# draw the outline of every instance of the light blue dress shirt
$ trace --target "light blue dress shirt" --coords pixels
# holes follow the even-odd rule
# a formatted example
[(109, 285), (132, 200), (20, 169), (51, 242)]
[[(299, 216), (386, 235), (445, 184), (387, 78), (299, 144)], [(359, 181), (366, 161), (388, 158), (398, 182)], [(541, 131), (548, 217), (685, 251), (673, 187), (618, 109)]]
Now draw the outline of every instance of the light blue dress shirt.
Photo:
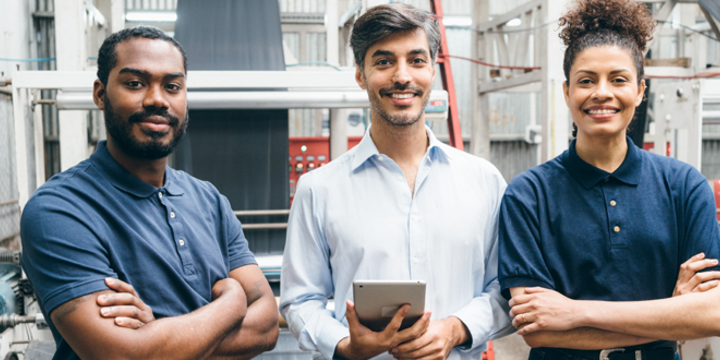
[[(426, 310), (432, 310), (432, 321), (457, 316), (473, 335), (470, 347), (453, 349), (449, 359), (479, 359), (487, 341), (513, 332), (507, 301), (501, 295), (497, 276), (498, 262), (497, 224), (499, 208), (506, 183), (496, 168), (485, 160), (460, 151), (438, 141), (430, 129), (426, 128), (430, 144), (418, 170), (413, 197), (402, 170), (392, 159), (379, 153), (368, 130), (360, 144), (329, 164), (300, 177), (290, 214), (281, 277), (281, 311), (302, 349), (319, 351), (330, 359), (338, 342), (348, 335), (345, 301), (353, 298), (352, 282), (360, 279), (426, 280)], [(335, 298), (334, 312), (325, 308), (330, 296)], [(377, 359), (393, 359), (386, 352)]]

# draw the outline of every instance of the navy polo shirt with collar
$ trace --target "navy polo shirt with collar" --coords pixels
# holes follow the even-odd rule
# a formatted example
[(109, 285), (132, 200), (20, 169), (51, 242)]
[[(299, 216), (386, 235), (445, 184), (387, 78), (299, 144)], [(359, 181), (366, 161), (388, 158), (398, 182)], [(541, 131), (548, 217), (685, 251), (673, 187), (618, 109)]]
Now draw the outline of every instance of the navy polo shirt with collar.
[(230, 270), (256, 262), (228, 200), (210, 183), (196, 179), (186, 173), (166, 167), (164, 187), (156, 188), (135, 177), (113, 159), (102, 141), (92, 156), (76, 166), (53, 177), (35, 192), (24, 209), (21, 222), (21, 231), (23, 250), (22, 265), (35, 291), (41, 308), (56, 340), (57, 350), (54, 359), (78, 359), (76, 355), (55, 328), (49, 315), (58, 306), (73, 299), (108, 288), (103, 281), (107, 277), (118, 278), (133, 285), (141, 299), (152, 308), (156, 318), (186, 314), (209, 303), (212, 299), (211, 290), (214, 283), (229, 276)]
[(510, 298), (509, 289), (513, 287), (541, 287), (553, 289), (572, 299), (614, 301), (639, 301), (671, 297), (677, 280), (680, 265), (694, 255), (703, 252), (710, 258), (720, 258), (720, 229), (717, 221), (713, 194), (706, 180), (696, 169), (678, 160), (649, 153), (638, 148), (628, 139), (628, 152), (621, 166), (611, 174), (585, 162), (576, 154), (574, 140), (568, 150), (554, 159), (524, 172), (511, 181), (503, 198), (499, 219), (499, 279), (504, 297)]

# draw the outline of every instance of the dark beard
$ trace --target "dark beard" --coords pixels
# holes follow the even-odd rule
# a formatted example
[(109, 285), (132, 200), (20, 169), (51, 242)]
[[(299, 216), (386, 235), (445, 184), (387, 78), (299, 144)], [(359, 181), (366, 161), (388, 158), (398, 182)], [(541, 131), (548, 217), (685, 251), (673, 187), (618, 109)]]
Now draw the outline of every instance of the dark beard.
[(424, 113), (425, 108), (429, 99), (429, 92), (425, 93), (422, 89), (409, 85), (403, 85), (396, 83), (395, 85), (379, 90), (380, 96), (393, 90), (414, 90), (422, 100), (422, 106), (420, 111), (417, 115), (393, 116), (391, 115), (383, 109), (380, 103), (380, 98), (378, 98), (376, 94), (371, 94), (369, 97), (371, 107), (376, 113), (390, 124), (396, 126), (409, 126), (413, 125), (421, 118)]
[[(178, 118), (168, 113), (167, 110), (137, 112), (130, 115), (126, 122), (115, 114), (106, 94), (103, 99), (105, 107), (104, 114), (106, 127), (109, 135), (123, 152), (132, 157), (141, 159), (154, 160), (166, 157), (172, 153), (174, 149), (185, 134), (189, 121), (189, 113), (186, 111), (185, 121), (180, 125)], [(162, 116), (169, 120), (170, 129), (169, 132), (172, 132), (172, 139), (168, 144), (164, 144), (158, 140), (168, 134), (168, 132), (160, 132), (141, 130), (146, 134), (151, 137), (151, 141), (141, 142), (133, 133), (132, 124), (139, 122), (148, 117), (153, 115)]]

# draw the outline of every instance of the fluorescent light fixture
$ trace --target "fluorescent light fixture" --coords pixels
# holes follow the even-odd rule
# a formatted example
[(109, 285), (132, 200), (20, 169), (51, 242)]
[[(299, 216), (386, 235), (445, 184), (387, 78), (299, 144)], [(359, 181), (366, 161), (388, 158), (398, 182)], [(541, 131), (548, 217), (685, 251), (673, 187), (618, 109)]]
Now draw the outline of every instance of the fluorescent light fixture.
[(177, 14), (174, 12), (147, 11), (146, 11), (135, 11), (131, 12), (127, 12), (125, 15), (125, 20), (129, 22), (175, 22), (177, 18)]
[(509, 21), (505, 24), (505, 26), (510, 27), (516, 27), (521, 25), (522, 23), (522, 22), (520, 18), (516, 18)]
[(446, 26), (471, 26), (472, 24), (472, 18), (467, 16), (444, 16), (443, 19), (443, 24)]

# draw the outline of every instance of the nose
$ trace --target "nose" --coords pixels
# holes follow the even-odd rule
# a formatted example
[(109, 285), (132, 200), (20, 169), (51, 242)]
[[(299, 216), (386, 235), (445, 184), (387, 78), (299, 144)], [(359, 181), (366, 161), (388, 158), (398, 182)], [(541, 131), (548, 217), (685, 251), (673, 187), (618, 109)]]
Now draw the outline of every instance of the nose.
[(143, 107), (147, 109), (168, 109), (169, 105), (168, 101), (165, 99), (163, 90), (161, 84), (153, 85), (148, 87), (143, 100)]
[(397, 66), (393, 75), (393, 82), (401, 84), (406, 84), (412, 81), (412, 78), (409, 73), (407, 64), (403, 61), (399, 61)]
[(600, 101), (604, 101), (612, 98), (613, 94), (610, 88), (610, 83), (604, 79), (599, 81), (596, 87), (595, 92), (593, 95), (593, 99)]

